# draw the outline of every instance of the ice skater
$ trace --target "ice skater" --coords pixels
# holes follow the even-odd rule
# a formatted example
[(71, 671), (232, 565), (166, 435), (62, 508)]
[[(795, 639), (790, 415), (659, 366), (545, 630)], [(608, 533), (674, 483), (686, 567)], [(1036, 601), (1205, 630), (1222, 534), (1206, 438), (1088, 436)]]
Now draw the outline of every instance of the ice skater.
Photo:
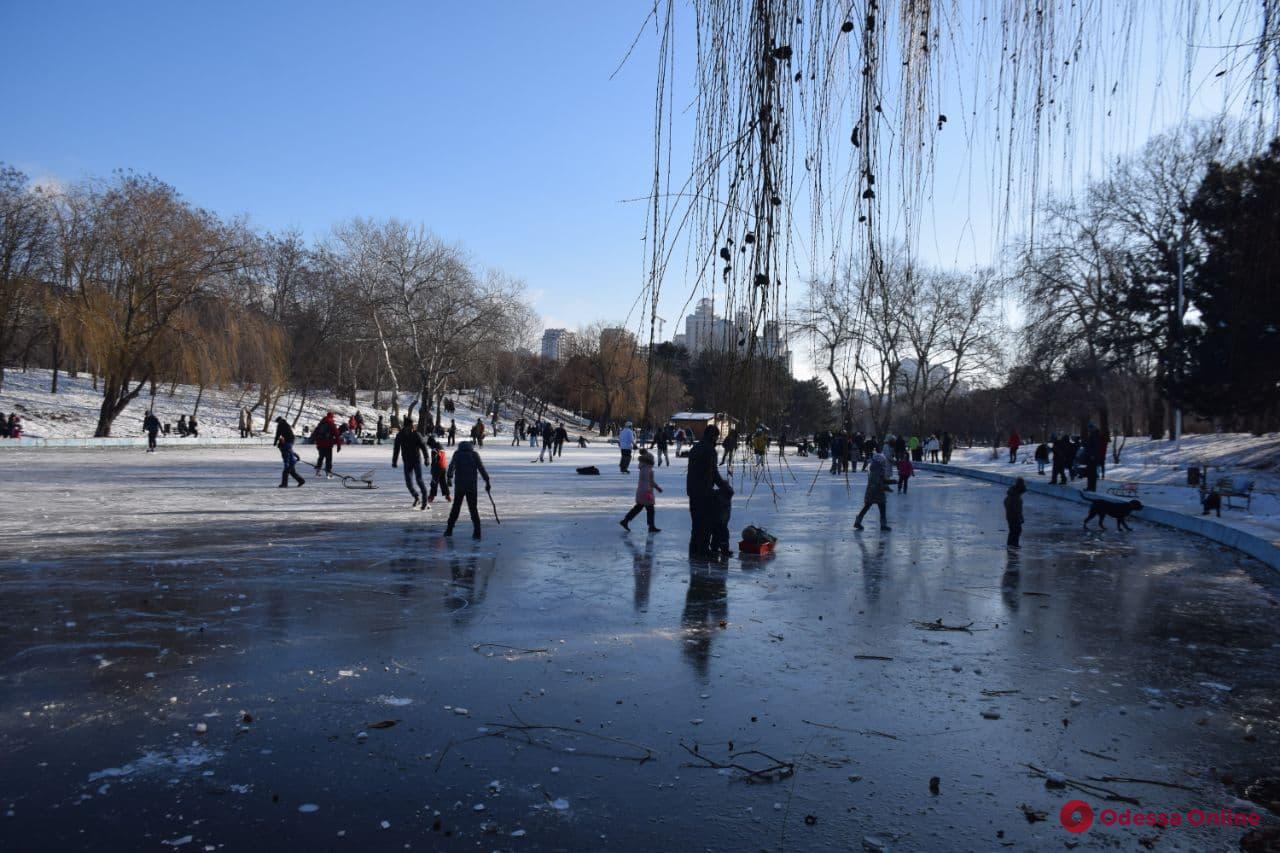
[(423, 481), (422, 466), (423, 459), (431, 453), (421, 435), (414, 429), (412, 419), (406, 417), (394, 440), (391, 467), (397, 468), (397, 460), (402, 460), (405, 484), (413, 499), (412, 508), (427, 509), (427, 488)]
[(892, 530), (887, 524), (886, 509), (886, 497), (889, 461), (881, 449), (872, 454), (868, 471), (868, 480), (864, 495), (864, 504), (856, 518), (854, 526), (855, 530), (863, 530), (862, 520), (873, 505), (878, 507), (880, 518), (880, 528), (883, 532)]
[(732, 502), (735, 493), (729, 481), (720, 481), (716, 486), (713, 497), (714, 501), (713, 516), (711, 520), (711, 530), (710, 551), (713, 557), (727, 558), (733, 555), (729, 542), (729, 522), (731, 518)]
[(160, 422), (152, 410), (148, 410), (146, 417), (144, 419), (143, 427), (148, 439), (148, 453), (155, 452), (157, 445), (157, 437), (161, 427)]
[(274, 443), (279, 449), (283, 465), (283, 470), (279, 488), (287, 488), (290, 476), (294, 479), (299, 487), (305, 484), (305, 480), (297, 473), (295, 465), (302, 459), (293, 451), (295, 436), (290, 425), (284, 417), (277, 417)]
[(446, 537), (451, 536), (465, 499), (473, 525), (473, 539), (481, 539), (481, 524), (477, 506), (477, 476), (484, 478), (486, 491), (491, 491), (491, 482), (479, 455), (474, 450), (471, 442), (465, 441), (459, 443), (447, 470), (447, 479), (454, 487), (454, 493), (458, 499), (453, 503), (444, 533)]
[(335, 449), (340, 449), (342, 441), (333, 412), (328, 412), (313, 431), (312, 439), (317, 451), (317, 459), (313, 466), (318, 477), (323, 467), (327, 479), (332, 479), (333, 456)]
[(630, 530), (629, 523), (643, 510), (646, 514), (648, 533), (662, 532), (655, 525), (655, 490), (660, 493), (663, 491), (654, 478), (654, 456), (647, 450), (642, 450), (639, 455), (638, 479), (635, 494), (635, 504), (619, 523), (625, 530)]
[(908, 456), (904, 456), (897, 461), (898, 483), (898, 492), (904, 494), (908, 492), (908, 484), (909, 480), (914, 474), (914, 468), (911, 460)]
[(670, 441), (669, 427), (664, 426), (659, 428), (656, 433), (655, 442), (657, 450), (656, 461), (656, 465), (660, 467), (665, 463), (670, 468), (670, 458), (668, 452), (668, 448)]
[(1027, 489), (1024, 478), (1018, 477), (1010, 487), (1004, 499), (1004, 504), (1008, 529), (1007, 548), (1016, 549), (1020, 548), (1020, 537), (1023, 525), (1023, 495)]
[(541, 434), (542, 446), (537, 460), (539, 463), (543, 462), (545, 457), (547, 462), (554, 461), (555, 456), (554, 449), (554, 430), (549, 421), (542, 425)]
[(447, 479), (447, 466), (445, 450), (441, 447), (435, 437), (430, 437), (427, 442), (429, 450), (431, 481), (430, 490), (426, 497), (424, 504), (433, 502), (438, 491), (442, 494), (446, 502), (451, 502), (451, 497)]
[(620, 461), (619, 468), (621, 473), (629, 473), (629, 468), (635, 441), (635, 436), (631, 421), (627, 421), (618, 436), (618, 443), (620, 451)]

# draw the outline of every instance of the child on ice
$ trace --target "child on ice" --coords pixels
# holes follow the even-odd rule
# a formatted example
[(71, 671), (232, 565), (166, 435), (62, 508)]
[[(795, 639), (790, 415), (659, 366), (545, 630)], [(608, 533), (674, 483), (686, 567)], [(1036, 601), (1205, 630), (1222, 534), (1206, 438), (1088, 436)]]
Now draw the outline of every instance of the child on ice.
[(629, 522), (637, 516), (643, 508), (646, 514), (648, 532), (655, 533), (661, 530), (655, 526), (655, 489), (658, 493), (663, 491), (654, 478), (654, 456), (647, 450), (641, 450), (639, 457), (639, 473), (635, 496), (635, 504), (619, 523), (625, 529), (629, 531)]
[(898, 479), (898, 493), (907, 493), (908, 489), (908, 481), (914, 474), (914, 467), (909, 457), (904, 455), (898, 459), (897, 463)]
[(732, 556), (732, 551), (729, 544), (729, 523), (731, 516), (731, 508), (734, 491), (727, 481), (717, 486), (714, 494), (716, 514), (712, 521), (711, 554), (726, 557)]

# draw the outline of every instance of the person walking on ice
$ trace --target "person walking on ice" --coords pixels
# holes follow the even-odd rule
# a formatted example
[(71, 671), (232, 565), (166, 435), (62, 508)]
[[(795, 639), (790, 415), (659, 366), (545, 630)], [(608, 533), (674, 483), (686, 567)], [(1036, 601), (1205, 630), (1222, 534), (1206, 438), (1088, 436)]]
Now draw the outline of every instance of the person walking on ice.
[(913, 463), (910, 458), (905, 456), (897, 461), (898, 483), (898, 492), (903, 494), (907, 493), (909, 480), (914, 474), (914, 468)]
[(1008, 490), (1004, 502), (1005, 512), (1009, 530), (1007, 541), (1007, 547), (1013, 549), (1020, 549), (1020, 536), (1023, 524), (1023, 495), (1027, 488), (1024, 478), (1018, 477)]
[[(412, 508), (427, 509), (427, 488), (424, 482), (422, 468), (423, 459), (430, 456), (430, 452), (420, 433), (414, 429), (412, 419), (406, 416), (394, 440), (391, 467), (396, 468), (398, 459), (403, 462), (404, 479), (407, 488), (413, 498)], [(413, 486), (416, 480), (417, 489)]]
[(146, 417), (144, 419), (143, 427), (148, 439), (148, 453), (155, 452), (157, 445), (157, 436), (160, 430), (161, 426), (160, 422), (152, 410), (148, 410)]
[(317, 460), (313, 466), (318, 477), (323, 468), (328, 479), (332, 479), (333, 456), (335, 448), (340, 448), (342, 442), (333, 412), (328, 412), (313, 431), (312, 438), (317, 450)]
[(294, 432), (285, 418), (281, 416), (276, 418), (276, 427), (274, 443), (279, 449), (283, 464), (283, 470), (279, 488), (287, 488), (289, 478), (292, 477), (300, 488), (306, 482), (296, 471), (296, 465), (300, 458), (293, 450), (295, 438)]
[(862, 520), (873, 505), (878, 507), (880, 518), (880, 528), (883, 532), (892, 530), (887, 524), (886, 509), (886, 497), (888, 474), (888, 459), (882, 451), (878, 450), (872, 455), (868, 472), (868, 480), (864, 495), (864, 504), (855, 521), (854, 527), (857, 531), (863, 529)]
[(618, 441), (620, 452), (620, 463), (619, 467), (621, 473), (629, 473), (629, 468), (635, 441), (635, 436), (631, 421), (627, 421), (623, 429), (619, 434)]
[(435, 437), (431, 437), (426, 441), (429, 448), (429, 462), (431, 478), (430, 490), (423, 505), (433, 502), (438, 491), (442, 494), (446, 502), (450, 502), (451, 498), (447, 480), (447, 474), (446, 455), (444, 450), (439, 444)]
[(629, 523), (643, 510), (646, 514), (648, 532), (653, 533), (662, 532), (655, 525), (655, 490), (660, 493), (662, 489), (656, 482), (654, 476), (655, 457), (647, 450), (642, 450), (639, 455), (639, 463), (638, 480), (635, 493), (635, 504), (619, 523), (625, 530), (630, 530)]
[(491, 490), (491, 482), (479, 455), (474, 450), (471, 442), (464, 441), (459, 443), (447, 470), (447, 479), (453, 485), (455, 499), (453, 503), (444, 533), (446, 537), (451, 536), (462, 506), (465, 499), (473, 525), (473, 539), (481, 539), (481, 524), (477, 506), (477, 477), (483, 477), (487, 493)]

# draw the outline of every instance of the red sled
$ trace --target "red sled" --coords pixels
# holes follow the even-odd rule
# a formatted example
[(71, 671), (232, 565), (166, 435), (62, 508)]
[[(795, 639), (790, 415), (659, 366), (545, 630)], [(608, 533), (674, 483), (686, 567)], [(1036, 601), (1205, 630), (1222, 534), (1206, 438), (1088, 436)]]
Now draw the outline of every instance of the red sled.
[(743, 540), (738, 543), (739, 552), (743, 553), (763, 556), (772, 553), (774, 549), (774, 543), (769, 541), (753, 542)]

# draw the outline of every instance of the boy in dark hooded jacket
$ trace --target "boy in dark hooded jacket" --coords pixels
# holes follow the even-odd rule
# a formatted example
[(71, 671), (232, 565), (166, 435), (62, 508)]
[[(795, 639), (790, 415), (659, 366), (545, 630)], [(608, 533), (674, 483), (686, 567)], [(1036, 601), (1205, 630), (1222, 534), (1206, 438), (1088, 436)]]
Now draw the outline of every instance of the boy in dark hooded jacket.
[(1026, 490), (1026, 484), (1024, 478), (1018, 477), (1007, 492), (1004, 502), (1006, 517), (1009, 528), (1007, 547), (1016, 549), (1020, 547), (1020, 536), (1023, 524), (1023, 494)]
[(453, 483), (458, 500), (453, 502), (444, 535), (451, 536), (462, 506), (465, 499), (473, 525), (473, 539), (481, 539), (481, 527), (477, 504), (477, 476), (482, 477), (486, 484), (486, 492), (490, 491), (490, 479), (479, 456), (468, 440), (459, 443), (447, 470), (447, 479)]

